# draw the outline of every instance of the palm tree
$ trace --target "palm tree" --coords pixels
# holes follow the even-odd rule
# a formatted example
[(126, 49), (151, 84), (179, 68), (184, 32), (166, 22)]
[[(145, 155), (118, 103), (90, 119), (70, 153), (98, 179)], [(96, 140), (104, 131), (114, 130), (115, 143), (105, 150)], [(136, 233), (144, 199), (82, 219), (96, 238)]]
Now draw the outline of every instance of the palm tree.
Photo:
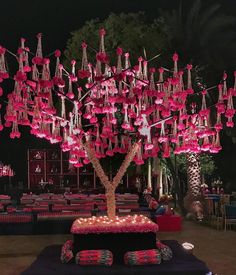
[(216, 3), (209, 5), (201, 0), (196, 0), (192, 1), (181, 1), (178, 9), (161, 13), (163, 25), (163, 30), (169, 42), (168, 52), (172, 52), (177, 51), (181, 56), (182, 61), (191, 62), (200, 66), (203, 66), (214, 72), (222, 72), (222, 68), (226, 68), (228, 65), (233, 63), (232, 58), (235, 60), (234, 50), (236, 45), (236, 38), (235, 25), (236, 19), (235, 17), (224, 13), (220, 4)]
[[(221, 10), (221, 5), (217, 3), (210, 5), (203, 5), (203, 1), (199, 0), (195, 0), (189, 8), (188, 3), (181, 1), (178, 9), (175, 9), (170, 12), (162, 12), (163, 31), (166, 35), (169, 45), (168, 52), (172, 52), (176, 51), (182, 56), (186, 63), (189, 62), (196, 64), (204, 69), (202, 72), (202, 78), (207, 72), (208, 80), (212, 78), (213, 82), (216, 83), (215, 76), (220, 71), (228, 65), (230, 61), (232, 65), (232, 57), (236, 58), (234, 53), (233, 55), (233, 46), (236, 45), (236, 33), (233, 28), (236, 21), (235, 17), (224, 14)], [(185, 207), (188, 211), (193, 212), (200, 218), (202, 215), (202, 207), (200, 202), (201, 168), (199, 154), (194, 154), (190, 153), (186, 154), (187, 166), (188, 191), (184, 201), (185, 203)], [(197, 83), (196, 74), (193, 82)], [(209, 76), (209, 69), (211, 73)]]
[(192, 212), (197, 215), (197, 218), (201, 219), (203, 214), (202, 212), (203, 210), (201, 194), (201, 171), (200, 154), (191, 153), (187, 153), (186, 155), (187, 165), (187, 175), (188, 189), (187, 194), (184, 199), (184, 204), (186, 209), (188, 209), (188, 212)]

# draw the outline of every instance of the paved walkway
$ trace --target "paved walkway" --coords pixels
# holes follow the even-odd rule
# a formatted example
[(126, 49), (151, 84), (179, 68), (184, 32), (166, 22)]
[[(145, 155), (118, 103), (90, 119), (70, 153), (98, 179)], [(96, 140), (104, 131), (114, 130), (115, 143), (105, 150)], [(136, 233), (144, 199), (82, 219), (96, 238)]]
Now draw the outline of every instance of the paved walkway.
[[(236, 275), (236, 231), (219, 231), (203, 225), (196, 224), (192, 222), (184, 222), (183, 231), (180, 232), (158, 233), (159, 239), (174, 239), (179, 241), (180, 243), (185, 242), (189, 242), (195, 245), (194, 254), (200, 259), (206, 262), (209, 268), (218, 275)], [(71, 237), (70, 235), (28, 235), (24, 236), (0, 236), (0, 275), (18, 275), (30, 265), (36, 258), (40, 251), (45, 247), (52, 244), (61, 244)]]

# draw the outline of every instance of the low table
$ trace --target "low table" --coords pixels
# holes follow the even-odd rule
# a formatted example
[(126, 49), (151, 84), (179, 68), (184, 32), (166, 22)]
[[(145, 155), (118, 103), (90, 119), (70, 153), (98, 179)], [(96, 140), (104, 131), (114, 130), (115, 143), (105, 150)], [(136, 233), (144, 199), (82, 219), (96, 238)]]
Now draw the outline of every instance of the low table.
[(78, 219), (72, 224), (71, 232), (74, 237), (74, 251), (75, 255), (79, 251), (83, 250), (98, 249), (108, 249), (113, 253), (114, 263), (124, 263), (124, 254), (128, 251), (151, 249), (156, 248), (156, 234), (158, 230), (158, 226), (145, 216), (137, 215), (132, 216), (128, 215), (129, 216), (116, 217), (115, 221), (109, 221), (107, 217), (94, 217), (86, 219)]

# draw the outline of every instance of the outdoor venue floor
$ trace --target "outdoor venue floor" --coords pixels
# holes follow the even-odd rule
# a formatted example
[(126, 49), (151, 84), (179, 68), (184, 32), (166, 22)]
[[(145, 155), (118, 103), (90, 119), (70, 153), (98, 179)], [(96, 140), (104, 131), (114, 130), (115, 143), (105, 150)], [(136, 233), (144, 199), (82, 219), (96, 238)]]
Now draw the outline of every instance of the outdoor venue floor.
[[(219, 275), (236, 275), (236, 263), (235, 259), (236, 253), (236, 232), (228, 230), (228, 231), (217, 230), (206, 226), (194, 223), (186, 220), (183, 224), (183, 230), (180, 232), (158, 232), (158, 238), (163, 240), (166, 239), (174, 239), (179, 241), (180, 243), (185, 242), (189, 242), (195, 245), (193, 253), (201, 260), (205, 261), (210, 270)], [(67, 239), (72, 238), (72, 235), (20, 235), (16, 236), (10, 235), (12, 236), (0, 236), (0, 275), (18, 275), (30, 265), (35, 260), (37, 256), (43, 249), (45, 247), (52, 244), (63, 244)]]

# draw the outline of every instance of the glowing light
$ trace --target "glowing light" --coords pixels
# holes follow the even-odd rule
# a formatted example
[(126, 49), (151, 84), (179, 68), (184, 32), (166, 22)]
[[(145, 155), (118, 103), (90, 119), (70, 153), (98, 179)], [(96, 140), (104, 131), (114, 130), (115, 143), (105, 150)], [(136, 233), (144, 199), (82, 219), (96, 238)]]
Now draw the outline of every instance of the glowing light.
[(182, 245), (182, 246), (185, 250), (189, 251), (189, 252), (193, 250), (194, 246), (193, 244), (186, 242), (185, 241)]

